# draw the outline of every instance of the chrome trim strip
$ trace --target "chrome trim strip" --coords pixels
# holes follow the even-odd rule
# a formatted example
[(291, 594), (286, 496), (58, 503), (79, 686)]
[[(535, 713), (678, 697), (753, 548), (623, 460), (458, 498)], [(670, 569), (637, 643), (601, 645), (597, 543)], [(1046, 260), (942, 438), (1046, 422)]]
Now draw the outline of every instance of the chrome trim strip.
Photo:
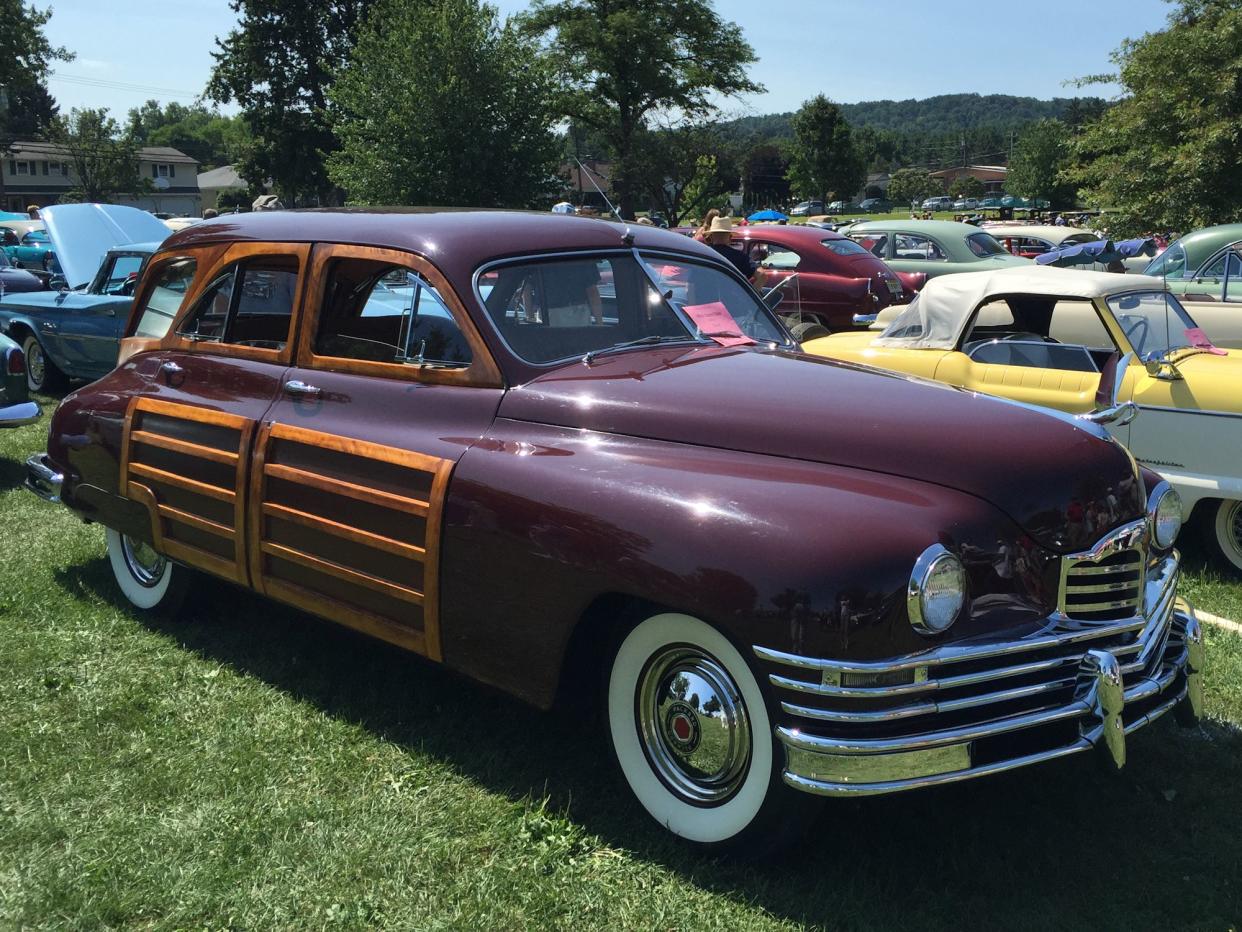
[(1237, 419), (1242, 418), (1242, 414), (1234, 412), (1230, 412), (1210, 410), (1198, 410), (1187, 408), (1173, 408), (1161, 406), (1145, 405), (1139, 405), (1140, 410), (1145, 410), (1166, 413), (1184, 414)]
[(0, 427), (7, 428), (13, 428), (27, 425), (35, 422), (41, 417), (42, 413), (40, 406), (34, 401), (12, 403), (6, 406), (0, 406)]
[(55, 471), (45, 463), (47, 457), (47, 453), (36, 453), (26, 459), (27, 475), (24, 484), (25, 488), (45, 500), (58, 505), (61, 501), (61, 491), (64, 479), (63, 475)]

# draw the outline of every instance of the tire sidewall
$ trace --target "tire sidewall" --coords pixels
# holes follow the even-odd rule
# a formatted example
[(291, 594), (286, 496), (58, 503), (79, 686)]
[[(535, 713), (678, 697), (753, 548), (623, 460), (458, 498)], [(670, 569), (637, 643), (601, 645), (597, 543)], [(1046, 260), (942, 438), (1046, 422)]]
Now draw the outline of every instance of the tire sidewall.
[(1216, 510), (1214, 523), (1215, 545), (1222, 559), (1237, 572), (1242, 573), (1242, 553), (1240, 546), (1233, 533), (1232, 524), (1238, 508), (1242, 508), (1242, 500), (1223, 500)]
[[(702, 845), (721, 845), (738, 838), (759, 816), (771, 794), (775, 758), (773, 733), (764, 695), (750, 667), (735, 646), (715, 628), (691, 616), (675, 613), (654, 614), (631, 629), (618, 646), (606, 683), (606, 705), (608, 729), (615, 757), (632, 792), (651, 816), (673, 834)], [(711, 655), (723, 666), (738, 686), (748, 716), (752, 743), (750, 763), (742, 785), (724, 804), (698, 807), (679, 798), (663, 783), (650, 765), (639, 734), (635, 711), (636, 688), (649, 661), (664, 648), (677, 644), (689, 644)]]
[(119, 587), (126, 598), (133, 606), (145, 611), (157, 610), (162, 607), (169, 595), (177, 568), (171, 561), (166, 561), (161, 578), (152, 586), (143, 585), (134, 576), (125, 557), (121, 533), (111, 529), (106, 529), (107, 549), (112, 570)]
[[(43, 392), (49, 380), (48, 361), (46, 354), (35, 335), (29, 334), (22, 343), (22, 347), (26, 365), (26, 379), (28, 390), (32, 392)], [(33, 373), (33, 369), (31, 365), (32, 349), (37, 352), (42, 364), (43, 379), (36, 384)]]

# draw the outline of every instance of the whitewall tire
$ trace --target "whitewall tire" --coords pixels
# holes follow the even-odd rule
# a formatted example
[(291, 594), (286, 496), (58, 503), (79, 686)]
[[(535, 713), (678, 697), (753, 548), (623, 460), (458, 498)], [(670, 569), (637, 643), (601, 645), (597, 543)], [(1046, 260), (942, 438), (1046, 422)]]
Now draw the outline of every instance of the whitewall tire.
[(124, 596), (134, 607), (144, 611), (166, 613), (174, 612), (184, 599), (189, 580), (189, 571), (155, 552), (149, 544), (129, 537), (111, 529), (105, 529), (109, 559), (114, 576)]
[(1237, 572), (1242, 573), (1242, 500), (1223, 500), (1217, 508), (1213, 527), (1216, 548), (1223, 558)]
[(752, 670), (732, 643), (712, 626), (685, 614), (667, 613), (646, 618), (624, 637), (615, 655), (607, 681), (607, 718), (613, 749), (626, 781), (645, 810), (669, 831), (692, 842), (715, 847), (732, 842), (759, 822), (775, 791), (789, 793), (774, 776), (774, 738), (764, 698)]

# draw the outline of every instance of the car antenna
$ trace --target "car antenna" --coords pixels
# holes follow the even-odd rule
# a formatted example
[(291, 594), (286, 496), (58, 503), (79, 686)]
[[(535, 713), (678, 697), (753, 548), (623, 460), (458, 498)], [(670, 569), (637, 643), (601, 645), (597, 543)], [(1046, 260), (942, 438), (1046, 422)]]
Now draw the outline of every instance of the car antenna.
[[(592, 169), (588, 169), (575, 155), (574, 160), (577, 164), (581, 174), (585, 174), (592, 185), (616, 218), (625, 222), (616, 208), (595, 180), (595, 173)], [(625, 231), (623, 235), (623, 241), (628, 245), (632, 245), (634, 241), (634, 236), (626, 221)]]

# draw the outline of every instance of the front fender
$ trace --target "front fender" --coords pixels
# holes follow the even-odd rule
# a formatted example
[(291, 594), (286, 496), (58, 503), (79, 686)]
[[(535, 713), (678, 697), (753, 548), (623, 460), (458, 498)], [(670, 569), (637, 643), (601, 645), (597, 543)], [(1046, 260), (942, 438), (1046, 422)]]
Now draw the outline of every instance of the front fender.
[(602, 594), (647, 600), (710, 621), (742, 647), (756, 644), (813, 656), (852, 659), (880, 658), (933, 646), (908, 625), (903, 598), (913, 563), (924, 549), (937, 541), (960, 553), (979, 592), (996, 593), (975, 607), (953, 630), (956, 638), (1005, 625), (1035, 624), (1052, 600), (1041, 563), (1026, 582), (1009, 579), (1007, 588), (996, 583), (992, 554), (1003, 541), (1011, 553), (1040, 551), (1009, 519), (978, 498), (938, 486), (877, 473), (726, 450), (501, 420), (462, 457), (454, 473), (446, 505), (441, 566), (442, 643), (445, 663), (543, 706), (554, 697), (565, 649), (577, 621)]

